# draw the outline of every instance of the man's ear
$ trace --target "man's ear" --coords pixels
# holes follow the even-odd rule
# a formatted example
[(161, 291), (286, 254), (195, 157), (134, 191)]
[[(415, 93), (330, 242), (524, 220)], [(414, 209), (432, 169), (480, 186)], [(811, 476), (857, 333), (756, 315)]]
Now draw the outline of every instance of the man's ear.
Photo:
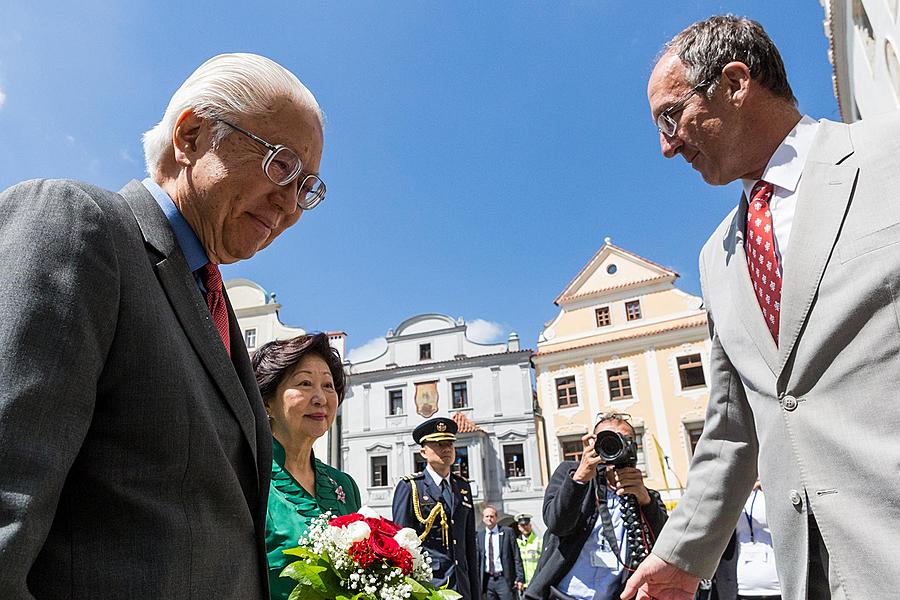
[(731, 103), (738, 107), (744, 103), (752, 80), (748, 65), (738, 61), (734, 61), (727, 64), (722, 70), (721, 85), (724, 86), (727, 100)]
[(207, 120), (197, 115), (192, 108), (186, 108), (179, 116), (173, 130), (173, 145), (176, 163), (185, 167), (193, 165), (199, 156), (205, 153), (206, 149), (202, 147), (201, 136), (206, 128)]

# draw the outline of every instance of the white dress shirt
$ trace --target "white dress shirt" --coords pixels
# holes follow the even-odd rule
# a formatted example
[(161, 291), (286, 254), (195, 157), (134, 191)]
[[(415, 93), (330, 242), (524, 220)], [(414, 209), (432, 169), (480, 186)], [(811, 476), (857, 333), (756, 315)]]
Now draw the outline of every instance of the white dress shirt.
[[(432, 469), (430, 465), (426, 465), (425, 472), (430, 475), (435, 484), (440, 489), (442, 481), (447, 481), (448, 486), (450, 486), (449, 475), (447, 478), (443, 478)], [(452, 486), (448, 489), (452, 490)]]
[[(500, 540), (501, 530), (497, 524), (493, 529), (486, 529), (483, 535), (485, 536), (485, 562), (483, 566), (484, 572), (490, 572), (489, 566), (490, 564), (489, 559), (492, 554), (493, 556), (494, 573), (502, 573), (503, 569), (500, 559)], [(489, 535), (493, 532), (493, 536)]]
[[(772, 184), (774, 189), (769, 205), (772, 215), (776, 252), (783, 273), (796, 206), (798, 201), (797, 192), (803, 168), (820, 124), (805, 114), (774, 153), (763, 172), (761, 179)], [(752, 189), (758, 180), (742, 179), (744, 190), (749, 202)]]

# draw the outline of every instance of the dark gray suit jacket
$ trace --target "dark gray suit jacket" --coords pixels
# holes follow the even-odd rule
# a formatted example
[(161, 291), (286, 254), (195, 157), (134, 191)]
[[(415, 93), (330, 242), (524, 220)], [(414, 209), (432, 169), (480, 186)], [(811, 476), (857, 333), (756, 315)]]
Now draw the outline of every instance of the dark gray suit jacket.
[[(511, 590), (515, 591), (515, 583), (525, 581), (523, 566), (515, 532), (509, 527), (502, 527), (498, 528), (499, 537), (498, 541), (500, 552), (500, 566), (504, 578)], [(476, 541), (479, 571), (481, 575), (482, 593), (487, 589), (486, 557), (485, 530), (476, 531)]]
[(0, 598), (267, 598), (264, 537), (271, 450), (269, 429), (247, 353), (230, 306), (232, 360), (227, 355), (169, 224), (156, 202), (140, 183), (133, 181), (118, 194), (77, 182), (44, 180), (21, 183), (0, 194), (0, 366)]

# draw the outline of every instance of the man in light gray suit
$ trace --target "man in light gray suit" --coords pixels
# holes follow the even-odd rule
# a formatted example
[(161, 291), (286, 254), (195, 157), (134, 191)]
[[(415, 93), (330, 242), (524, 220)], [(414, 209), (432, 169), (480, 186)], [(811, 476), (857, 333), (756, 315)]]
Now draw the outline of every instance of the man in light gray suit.
[(849, 125), (805, 118), (798, 111), (777, 50), (758, 23), (726, 15), (693, 24), (670, 41), (648, 80), (648, 98), (665, 157), (683, 156), (712, 186), (743, 179), (745, 194), (711, 237), (700, 255), (700, 274), (711, 329), (710, 397), (704, 433), (695, 451), (687, 490), (656, 543), (652, 554), (632, 576), (622, 598), (691, 599), (700, 577), (711, 577), (758, 472), (767, 494), (767, 514), (774, 541), (783, 599), (854, 599), (892, 597), (900, 588), (900, 445), (897, 441), (900, 407), (893, 396), (900, 387), (900, 121), (897, 114)]
[(271, 463), (271, 435), (242, 335), (222, 287), (218, 266), (253, 256), (322, 199), (325, 190), (317, 175), (323, 145), (322, 116), (314, 97), (293, 74), (266, 57), (233, 53), (208, 60), (175, 92), (161, 122), (144, 136), (149, 179), (129, 183), (119, 194), (74, 181), (25, 181), (0, 194), (0, 391), (0, 596), (3, 600), (74, 598), (268, 598), (264, 543), (266, 504)]

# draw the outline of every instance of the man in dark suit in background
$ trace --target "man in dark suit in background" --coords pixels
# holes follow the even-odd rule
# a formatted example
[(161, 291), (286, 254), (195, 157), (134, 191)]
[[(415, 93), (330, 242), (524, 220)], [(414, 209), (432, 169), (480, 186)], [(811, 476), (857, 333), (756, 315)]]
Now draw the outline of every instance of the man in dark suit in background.
[(424, 471), (404, 476), (396, 487), (392, 505), (392, 518), (398, 525), (415, 529), (432, 560), (433, 584), (439, 587), (446, 585), (450, 589), (457, 591), (467, 600), (477, 600), (480, 596), (480, 583), (475, 542), (475, 514), (469, 482), (451, 471), (456, 458), (455, 443), (458, 426), (453, 420), (445, 417), (436, 417), (423, 422), (413, 430), (413, 440), (421, 446), (421, 454), (427, 463)]
[(497, 526), (497, 509), (491, 505), (487, 505), (483, 508), (482, 519), (485, 529), (477, 534), (478, 562), (482, 570), (482, 591), (488, 600), (512, 600), (516, 595), (515, 591), (521, 591), (524, 587), (524, 573), (515, 533), (511, 528)]
[(116, 193), (76, 181), (44, 180), (21, 183), (0, 194), (0, 442), (0, 596), (3, 600), (74, 598), (191, 598), (268, 599), (264, 538), (271, 455), (271, 435), (242, 336), (222, 285), (218, 265), (252, 257), (324, 197), (324, 189), (317, 175), (323, 145), (322, 116), (314, 97), (292, 73), (270, 60), (253, 54), (218, 55), (204, 64), (175, 92), (161, 122), (143, 137), (149, 177)]

